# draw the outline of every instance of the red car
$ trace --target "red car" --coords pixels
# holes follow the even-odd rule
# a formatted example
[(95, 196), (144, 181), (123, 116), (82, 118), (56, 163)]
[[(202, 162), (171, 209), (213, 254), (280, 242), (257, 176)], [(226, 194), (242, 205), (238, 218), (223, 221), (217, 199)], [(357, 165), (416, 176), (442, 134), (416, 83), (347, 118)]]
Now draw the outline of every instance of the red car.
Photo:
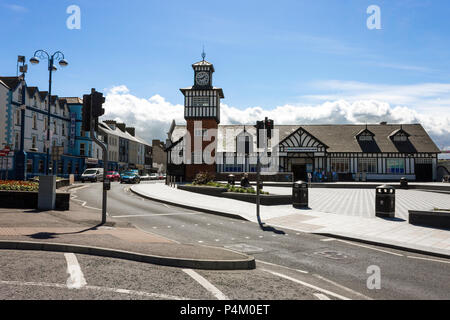
[(108, 171), (106, 177), (108, 179), (111, 181), (120, 181), (120, 174), (118, 172), (114, 171)]

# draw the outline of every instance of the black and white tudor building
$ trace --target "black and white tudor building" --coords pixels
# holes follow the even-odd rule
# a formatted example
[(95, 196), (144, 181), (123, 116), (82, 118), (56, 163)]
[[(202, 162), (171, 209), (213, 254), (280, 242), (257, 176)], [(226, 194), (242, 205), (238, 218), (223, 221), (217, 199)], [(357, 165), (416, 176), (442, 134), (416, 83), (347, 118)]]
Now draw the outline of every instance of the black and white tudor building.
[[(265, 168), (261, 170), (279, 174), (292, 173), (293, 179), (306, 179), (309, 172), (313, 176), (318, 173), (335, 173), (331, 175), (341, 181), (352, 181), (356, 180), (379, 181), (399, 180), (402, 176), (411, 181), (437, 181), (437, 159), (440, 151), (421, 124), (393, 124), (381, 123), (364, 125), (275, 125), (274, 136), (268, 144), (273, 160), (271, 168)], [(256, 171), (256, 131), (254, 124), (244, 125), (218, 125), (215, 143), (215, 173), (251, 173)], [(168, 174), (183, 177), (191, 164), (186, 163), (186, 148), (184, 135), (191, 130), (185, 125), (177, 125), (174, 120), (168, 133)], [(193, 108), (189, 96), (185, 100), (185, 117), (188, 122), (194, 120), (198, 123), (207, 124), (208, 116), (204, 117), (194, 109), (208, 109), (209, 104), (219, 113), (220, 98), (224, 98), (222, 90), (214, 88), (210, 82), (213, 94), (202, 100), (201, 108)], [(172, 160), (174, 154), (184, 157), (184, 164), (175, 164)], [(219, 119), (221, 114), (206, 114)], [(194, 64), (193, 69), (198, 68), (199, 64)], [(202, 128), (211, 128), (206, 125)], [(212, 68), (212, 64), (206, 63)]]

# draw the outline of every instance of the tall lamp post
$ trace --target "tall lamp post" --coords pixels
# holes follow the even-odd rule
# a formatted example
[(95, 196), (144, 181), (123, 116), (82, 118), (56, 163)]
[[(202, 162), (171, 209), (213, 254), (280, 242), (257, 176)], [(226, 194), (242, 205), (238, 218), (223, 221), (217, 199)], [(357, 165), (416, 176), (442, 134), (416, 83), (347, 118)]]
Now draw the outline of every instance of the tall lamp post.
[[(35, 65), (39, 64), (40, 60), (48, 59), (49, 80), (48, 101), (47, 124), (47, 131), (46, 150), (47, 158), (46, 175), (49, 176), (50, 157), (49, 153), (50, 145), (50, 132), (51, 102), (52, 77), (52, 73), (58, 69), (54, 65), (55, 61), (58, 62), (61, 67), (66, 67), (69, 63), (66, 61), (63, 53), (59, 51), (56, 52), (51, 55), (44, 50), (37, 50), (34, 55), (30, 60), (31, 64)], [(54, 175), (54, 167), (51, 174)]]

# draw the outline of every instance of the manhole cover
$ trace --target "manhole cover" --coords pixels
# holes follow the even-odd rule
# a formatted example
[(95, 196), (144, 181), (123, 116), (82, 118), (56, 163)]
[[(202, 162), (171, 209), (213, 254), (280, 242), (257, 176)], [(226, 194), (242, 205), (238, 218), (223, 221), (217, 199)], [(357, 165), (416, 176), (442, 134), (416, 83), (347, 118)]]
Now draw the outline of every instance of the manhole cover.
[(348, 257), (348, 256), (340, 252), (328, 250), (324, 250), (326, 251), (315, 252), (314, 254), (323, 256), (324, 257), (335, 260), (340, 260), (347, 259)]
[(261, 248), (257, 247), (246, 244), (237, 244), (233, 245), (223, 246), (226, 248), (244, 253), (250, 253), (261, 252), (264, 250)]

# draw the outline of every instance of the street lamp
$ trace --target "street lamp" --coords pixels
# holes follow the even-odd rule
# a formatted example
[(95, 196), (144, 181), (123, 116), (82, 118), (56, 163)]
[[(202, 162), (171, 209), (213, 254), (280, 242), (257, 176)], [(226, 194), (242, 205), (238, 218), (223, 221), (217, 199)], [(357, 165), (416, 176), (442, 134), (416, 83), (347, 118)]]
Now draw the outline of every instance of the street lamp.
[[(57, 61), (61, 67), (65, 67), (69, 64), (65, 59), (63, 52), (58, 51), (50, 55), (44, 50), (37, 50), (34, 55), (30, 60), (30, 64), (36, 65), (40, 63), (40, 60), (48, 59), (49, 81), (48, 99), (47, 122), (47, 136), (46, 147), (47, 159), (46, 174), (48, 177), (49, 173), (50, 159), (49, 153), (50, 145), (50, 133), (51, 101), (52, 76), (52, 73), (58, 69), (54, 66), (54, 62)], [(52, 173), (54, 176), (54, 167)]]

